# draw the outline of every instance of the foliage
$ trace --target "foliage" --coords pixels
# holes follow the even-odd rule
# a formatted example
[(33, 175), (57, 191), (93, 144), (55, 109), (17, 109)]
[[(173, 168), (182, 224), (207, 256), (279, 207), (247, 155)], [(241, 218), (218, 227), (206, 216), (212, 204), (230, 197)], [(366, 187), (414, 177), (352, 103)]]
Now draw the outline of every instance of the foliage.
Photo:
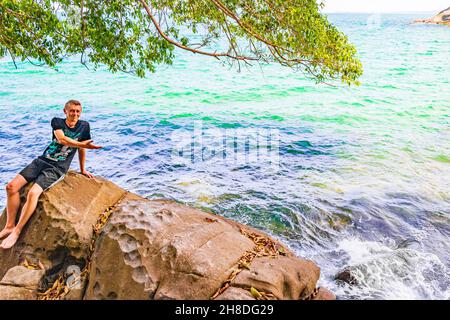
[(339, 79), (348, 84), (356, 83), (363, 70), (355, 49), (349, 42), (347, 37), (328, 22), (325, 16), (320, 14), (320, 5), (313, 0), (105, 0), (0, 0), (0, 56), (10, 55), (14, 59), (34, 61), (54, 67), (66, 57), (79, 54), (82, 64), (97, 66), (104, 64), (113, 72), (119, 71), (130, 72), (144, 78), (146, 71), (154, 72), (157, 64), (171, 64), (175, 58), (176, 48), (214, 57), (238, 66), (255, 62), (274, 62), (304, 71), (318, 81)]

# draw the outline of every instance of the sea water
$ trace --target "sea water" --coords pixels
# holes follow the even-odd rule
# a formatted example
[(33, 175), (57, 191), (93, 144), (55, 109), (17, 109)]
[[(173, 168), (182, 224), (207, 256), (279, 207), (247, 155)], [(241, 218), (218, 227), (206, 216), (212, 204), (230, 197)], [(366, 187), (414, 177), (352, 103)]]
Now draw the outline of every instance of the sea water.
[[(104, 67), (96, 71), (83, 67), (76, 58), (66, 60), (55, 70), (18, 61), (17, 70), (7, 57), (0, 62), (0, 181), (3, 186), (35, 157), (42, 153), (51, 138), (50, 119), (56, 116), (63, 117), (62, 106), (69, 99), (79, 99), (84, 105), (82, 118), (90, 122), (94, 142), (105, 148), (87, 153), (87, 168), (96, 175), (102, 176), (131, 191), (148, 198), (169, 198), (210, 211), (263, 230), (285, 243), (298, 255), (314, 260), (322, 269), (319, 284), (330, 288), (341, 299), (450, 299), (450, 150), (450, 28), (443, 26), (410, 24), (415, 19), (430, 15), (395, 15), (339, 14), (328, 17), (356, 46), (364, 68), (361, 87), (348, 87), (338, 83), (316, 84), (302, 74), (276, 65), (257, 65), (237, 71), (213, 59), (179, 51), (173, 66), (161, 66), (143, 80), (124, 73), (111, 74)], [(333, 280), (336, 274), (349, 266), (359, 284), (349, 285)], [(6, 202), (5, 192), (0, 192), (0, 204), (3, 208)], [(71, 169), (79, 170), (76, 157)]]

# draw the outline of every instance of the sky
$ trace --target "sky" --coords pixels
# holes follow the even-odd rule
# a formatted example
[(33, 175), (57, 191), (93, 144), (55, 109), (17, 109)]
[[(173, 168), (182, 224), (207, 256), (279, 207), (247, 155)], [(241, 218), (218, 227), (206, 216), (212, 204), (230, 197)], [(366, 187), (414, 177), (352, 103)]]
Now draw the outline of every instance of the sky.
[(450, 7), (450, 0), (375, 0), (323, 0), (325, 4), (324, 12), (360, 12), (377, 13), (400, 12), (438, 12)]

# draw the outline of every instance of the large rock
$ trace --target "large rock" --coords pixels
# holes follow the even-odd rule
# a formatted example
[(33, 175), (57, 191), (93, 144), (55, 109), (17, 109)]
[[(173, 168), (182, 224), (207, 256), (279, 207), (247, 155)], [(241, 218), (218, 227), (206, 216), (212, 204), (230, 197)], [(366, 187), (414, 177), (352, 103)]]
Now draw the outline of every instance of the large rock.
[(34, 291), (26, 289), (26, 288), (11, 286), (6, 286), (0, 285), (0, 300), (35, 300), (36, 298), (36, 294)]
[(268, 292), (272, 294), (279, 300), (299, 300), (308, 298), (313, 293), (320, 274), (320, 270), (313, 262), (292, 256), (288, 257), (284, 256), (280, 256), (276, 258), (268, 257), (261, 257), (255, 258), (250, 266), (249, 270), (242, 271), (230, 285), (242, 288), (249, 288), (253, 287), (259, 291)]
[(325, 288), (321, 287), (317, 289), (317, 293), (316, 294), (312, 299), (313, 300), (336, 300), (336, 296), (332, 292)]
[[(170, 201), (150, 201), (130, 194), (116, 207), (108, 224), (98, 239), (93, 259), (86, 299), (210, 299), (237, 267), (240, 258), (255, 247), (255, 243), (239, 230), (243, 229), (250, 230), (242, 225), (217, 216)], [(244, 289), (248, 292), (253, 287), (266, 293), (271, 293), (278, 299), (302, 299), (308, 297), (313, 291), (319, 276), (319, 269), (313, 262), (298, 258), (289, 253), (289, 256), (265, 257), (258, 257), (253, 260), (248, 270), (242, 270), (230, 284), (231, 287)], [(251, 297), (246, 293), (234, 290), (232, 295), (227, 294), (221, 298), (244, 299)]]
[(0, 282), (0, 300), (33, 300), (37, 298), (37, 292), (41, 279), (44, 274), (44, 270), (36, 269), (38, 270), (29, 269), (23, 266), (16, 266), (10, 269), (9, 269), (3, 278)]
[(414, 21), (417, 23), (421, 23), (438, 24), (442, 24), (450, 26), (450, 7), (442, 11), (433, 17), (429, 19), (420, 19)]
[[(107, 180), (101, 179), (90, 179), (69, 171), (65, 179), (41, 195), (35, 212), (24, 229), (17, 243), (12, 249), (0, 251), (0, 277), (2, 277), (8, 269), (21, 263), (24, 259), (36, 263), (42, 262), (48, 274), (55, 274), (61, 269), (73, 264), (78, 264), (82, 267), (87, 257), (93, 232), (92, 227), (101, 212), (119, 200), (125, 191)], [(0, 227), (3, 228), (6, 222), (6, 209), (0, 218)], [(23, 205), (29, 185), (20, 193)]]
[[(97, 242), (86, 299), (118, 298), (157, 299), (209, 299), (227, 278), (243, 253), (254, 246), (253, 242), (242, 234), (233, 226), (220, 219), (210, 222), (211, 214), (169, 201), (150, 201), (130, 194), (119, 204)], [(115, 278), (114, 282), (108, 281)]]
[[(208, 299), (213, 298), (242, 300), (269, 297), (273, 299), (304, 299), (316, 296), (316, 284), (320, 273), (319, 269), (313, 262), (299, 258), (276, 241), (259, 231), (221, 217), (168, 200), (148, 200), (127, 192), (108, 181), (100, 179), (89, 179), (71, 172), (63, 181), (42, 195), (36, 212), (30, 220), (19, 241), (12, 249), (0, 252), (0, 267), (1, 275), (11, 268), (0, 287), (0, 299), (30, 299), (35, 297), (35, 287), (38, 282), (43, 286), (49, 285), (70, 266), (78, 266), (80, 271), (87, 264), (87, 276), (76, 287), (64, 289), (64, 298), (69, 299)], [(40, 262), (47, 272), (42, 280), (43, 271), (22, 275), (23, 267), (14, 267), (26, 258), (36, 264)], [(112, 213), (98, 236), (93, 234), (93, 226), (102, 212)], [(94, 240), (96, 245), (90, 247)], [(333, 295), (322, 295), (329, 298)]]
[(44, 274), (44, 270), (38, 269), (29, 269), (23, 266), (15, 266), (7, 271), (7, 272), (3, 278), (0, 282), (0, 285), (7, 285), (21, 287), (31, 290), (36, 290), (38, 287), (41, 279)]

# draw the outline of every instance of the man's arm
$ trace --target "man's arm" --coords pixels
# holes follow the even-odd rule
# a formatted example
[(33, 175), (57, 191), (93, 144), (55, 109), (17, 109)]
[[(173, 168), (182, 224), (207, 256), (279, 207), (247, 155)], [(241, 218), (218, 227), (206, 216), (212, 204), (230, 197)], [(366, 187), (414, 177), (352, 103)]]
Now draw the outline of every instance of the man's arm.
[(78, 151), (79, 160), (80, 172), (84, 175), (90, 178), (91, 178), (95, 177), (89, 172), (85, 170), (86, 148), (79, 148)]
[(91, 149), (100, 149), (101, 147), (92, 144), (92, 140), (87, 140), (79, 142), (66, 136), (65, 136), (64, 132), (60, 129), (58, 129), (54, 131), (54, 133), (56, 138), (60, 144), (71, 147), (80, 148)]

